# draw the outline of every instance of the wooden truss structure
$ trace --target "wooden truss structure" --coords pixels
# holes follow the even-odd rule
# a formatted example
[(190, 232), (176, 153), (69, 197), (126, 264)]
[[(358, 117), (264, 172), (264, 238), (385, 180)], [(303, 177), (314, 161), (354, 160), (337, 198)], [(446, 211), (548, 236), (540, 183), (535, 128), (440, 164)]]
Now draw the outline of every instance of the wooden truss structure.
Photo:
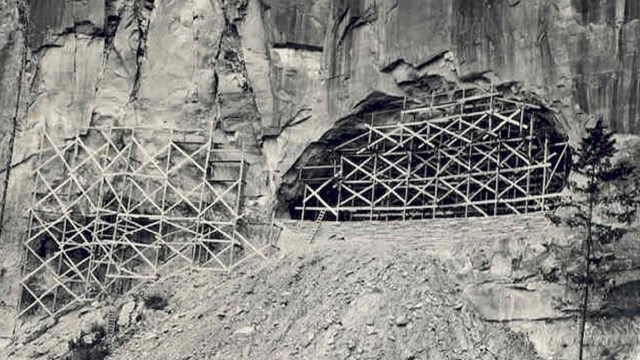
[(251, 255), (262, 255), (263, 244), (248, 239), (241, 234), (243, 188), (248, 165), (243, 151), (223, 149), (200, 130), (121, 128), (88, 128), (86, 133), (60, 145), (46, 131), (42, 131), (37, 164), (33, 203), (29, 212), (30, 220), (23, 261), (22, 293), (19, 315), (32, 313), (40, 309), (53, 317), (75, 304), (106, 294), (121, 293), (142, 282), (187, 267), (229, 270)]
[(433, 101), (427, 106), (373, 114), (369, 122), (357, 124), (346, 139), (342, 136), (339, 141), (331, 141), (325, 156), (316, 158), (297, 168), (302, 197), (295, 209), (300, 212), (301, 219), (314, 219), (323, 211), (327, 212), (326, 219), (343, 220), (387, 219), (406, 219), (444, 217), (494, 216), (504, 214), (520, 214), (542, 210), (551, 205), (563, 188), (569, 171), (570, 155), (566, 139), (556, 131), (537, 106), (500, 97), (498, 93), (471, 93), (462, 91), (443, 101)]

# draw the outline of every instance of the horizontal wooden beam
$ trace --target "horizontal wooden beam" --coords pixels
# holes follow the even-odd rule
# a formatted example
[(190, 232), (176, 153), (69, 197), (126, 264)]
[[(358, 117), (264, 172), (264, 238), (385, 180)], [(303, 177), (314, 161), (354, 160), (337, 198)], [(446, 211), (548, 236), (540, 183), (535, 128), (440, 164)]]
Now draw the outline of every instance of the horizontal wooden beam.
[[(392, 210), (397, 211), (412, 210), (433, 209), (462, 208), (468, 205), (493, 205), (496, 199), (490, 199), (490, 200), (466, 202), (462, 202), (453, 204), (430, 204), (407, 206), (380, 206), (374, 207), (374, 211), (388, 211)], [(325, 210), (337, 212), (370, 211), (372, 207), (366, 206), (359, 206), (353, 207), (349, 206), (339, 207), (307, 206), (304, 208), (309, 211), (316, 211)], [(515, 203), (545, 199), (561, 198), (561, 194), (545, 194), (547, 195), (529, 196), (520, 198), (506, 199), (499, 199), (498, 203)], [(302, 206), (296, 206), (295, 210), (302, 210)]]

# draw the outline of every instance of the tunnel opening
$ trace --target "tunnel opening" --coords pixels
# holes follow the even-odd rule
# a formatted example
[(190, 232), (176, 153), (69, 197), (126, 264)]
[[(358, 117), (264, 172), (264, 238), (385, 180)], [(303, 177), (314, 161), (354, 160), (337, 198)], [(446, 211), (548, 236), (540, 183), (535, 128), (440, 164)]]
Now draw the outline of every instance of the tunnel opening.
[(329, 131), (320, 141), (310, 146), (296, 164), (291, 182), (281, 189), (281, 199), (285, 198), (289, 214), (293, 219), (334, 221), (399, 220), (433, 218), (482, 217), (539, 212), (555, 206), (560, 193), (565, 187), (570, 170), (571, 156), (566, 136), (560, 132), (554, 115), (544, 107), (504, 95), (500, 92), (475, 89), (461, 89), (433, 95), (425, 103), (408, 107), (404, 101), (401, 107), (367, 111)]

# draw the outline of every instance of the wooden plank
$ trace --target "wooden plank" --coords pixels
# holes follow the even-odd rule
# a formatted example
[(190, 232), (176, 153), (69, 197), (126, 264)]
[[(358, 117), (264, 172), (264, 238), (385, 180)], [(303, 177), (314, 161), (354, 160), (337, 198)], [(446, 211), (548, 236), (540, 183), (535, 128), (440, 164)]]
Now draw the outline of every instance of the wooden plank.
[[(409, 206), (405, 206), (407, 210), (416, 210), (440, 208), (460, 208), (464, 209), (465, 202), (459, 202), (461, 203), (449, 204), (438, 204), (440, 205), (429, 204)], [(522, 198), (506, 199), (500, 199), (500, 203), (513, 203), (524, 202), (528, 200), (538, 200), (543, 198), (547, 199), (560, 198), (561, 194), (548, 194), (544, 196), (540, 195), (523, 197)], [(346, 212), (361, 211), (370, 211), (369, 207), (360, 206), (362, 207), (343, 207), (339, 210)], [(375, 211), (390, 211), (392, 210), (402, 212), (403, 207), (383, 207), (375, 207)], [(475, 205), (490, 205), (495, 203), (495, 199), (490, 199), (488, 200), (480, 200), (471, 202)], [(311, 206), (307, 210), (315, 211), (319, 211), (325, 207)], [(294, 208), (299, 211), (302, 206), (298, 206)]]

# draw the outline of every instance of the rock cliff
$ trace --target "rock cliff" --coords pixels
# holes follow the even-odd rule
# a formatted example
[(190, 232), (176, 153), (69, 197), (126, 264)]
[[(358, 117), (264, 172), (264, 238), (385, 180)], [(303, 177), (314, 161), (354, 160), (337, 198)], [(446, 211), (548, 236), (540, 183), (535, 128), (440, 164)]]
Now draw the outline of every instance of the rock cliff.
[(452, 87), (501, 87), (535, 100), (559, 115), (561, 130), (577, 141), (585, 123), (602, 115), (612, 129), (633, 143), (640, 132), (640, 3), (635, 0), (263, 0), (0, 0), (0, 179), (4, 223), (0, 245), (0, 345), (13, 333), (13, 308), (18, 298), (20, 244), (25, 234), (38, 132), (43, 128), (61, 143), (89, 126), (133, 126), (214, 129), (215, 136), (231, 147), (245, 146), (252, 159), (246, 197), (250, 208), (267, 211), (273, 206), (282, 178), (310, 143), (318, 139), (335, 124), (369, 106), (400, 98), (418, 99), (430, 91)]

